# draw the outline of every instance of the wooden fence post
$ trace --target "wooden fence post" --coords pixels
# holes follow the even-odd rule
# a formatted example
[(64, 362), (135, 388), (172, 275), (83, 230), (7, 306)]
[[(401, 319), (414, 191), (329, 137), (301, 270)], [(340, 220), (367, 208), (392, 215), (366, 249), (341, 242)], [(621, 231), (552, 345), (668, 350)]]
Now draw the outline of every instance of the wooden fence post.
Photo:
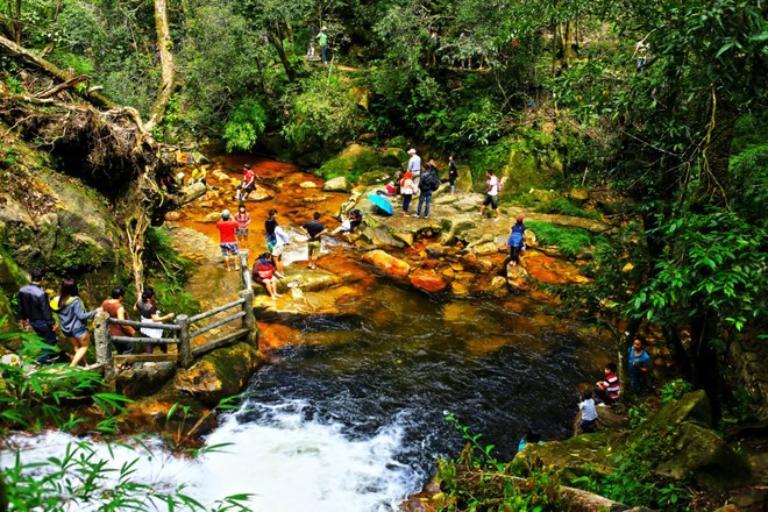
[(189, 334), (189, 316), (181, 314), (175, 319), (180, 328), (179, 333), (179, 341), (177, 365), (183, 368), (188, 368), (192, 365), (193, 359), (191, 349), (191, 340)]
[(243, 327), (248, 329), (247, 340), (251, 345), (258, 347), (258, 332), (255, 315), (253, 309), (253, 301), (254, 295), (252, 290), (245, 289), (240, 292), (240, 297), (245, 301), (243, 307), (245, 315), (243, 318)]
[(240, 273), (241, 279), (242, 289), (247, 290), (252, 290), (252, 281), (250, 272), (249, 261), (249, 254), (248, 250), (243, 250), (239, 252), (240, 262)]
[(107, 382), (114, 378), (114, 366), (112, 361), (111, 346), (109, 336), (108, 324), (109, 314), (105, 312), (99, 312), (94, 319), (94, 336), (96, 356), (96, 362), (102, 366), (104, 370), (104, 377)]

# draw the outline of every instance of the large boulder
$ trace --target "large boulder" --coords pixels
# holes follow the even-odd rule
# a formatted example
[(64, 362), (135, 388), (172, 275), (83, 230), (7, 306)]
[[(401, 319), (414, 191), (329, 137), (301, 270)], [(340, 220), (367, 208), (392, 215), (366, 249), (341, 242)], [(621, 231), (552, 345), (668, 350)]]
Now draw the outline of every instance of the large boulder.
[(323, 191), (334, 192), (348, 192), (351, 187), (345, 176), (337, 176), (339, 177), (332, 178), (324, 183), (323, 188), (322, 186)]
[(389, 147), (381, 151), (381, 164), (388, 167), (399, 168), (404, 167), (408, 159), (407, 153), (401, 148)]
[(173, 384), (177, 391), (190, 395), (204, 404), (214, 406), (222, 399), (240, 392), (244, 387), (250, 377), (263, 362), (255, 347), (245, 343), (238, 343), (232, 346), (214, 351), (204, 356), (197, 361), (188, 369), (178, 371)]
[(389, 254), (382, 250), (374, 250), (367, 253), (362, 257), (364, 261), (372, 265), (378, 270), (388, 276), (400, 280), (406, 279), (410, 271), (410, 265), (406, 262)]
[(441, 292), (447, 288), (448, 284), (443, 276), (442, 276), (432, 269), (416, 269), (410, 276), (410, 283), (416, 288), (431, 293), (436, 293)]
[(339, 176), (344, 176), (351, 180), (353, 180), (362, 173), (372, 169), (381, 165), (381, 158), (378, 151), (370, 147), (355, 143), (348, 146), (335, 157), (327, 161), (318, 169), (317, 174), (327, 179)]

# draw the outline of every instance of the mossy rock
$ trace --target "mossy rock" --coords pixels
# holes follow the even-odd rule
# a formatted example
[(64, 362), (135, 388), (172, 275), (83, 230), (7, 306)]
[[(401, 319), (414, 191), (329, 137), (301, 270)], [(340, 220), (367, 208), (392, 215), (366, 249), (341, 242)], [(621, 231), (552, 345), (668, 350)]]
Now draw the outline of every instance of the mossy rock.
[(256, 348), (246, 343), (238, 343), (232, 346), (216, 350), (204, 356), (193, 364), (189, 369), (178, 371), (174, 380), (174, 386), (177, 391), (191, 395), (204, 404), (214, 406), (223, 398), (239, 393), (245, 386), (249, 378), (263, 362), (262, 358)]
[[(459, 175), (456, 182), (456, 187), (458, 192), (470, 192), (474, 190), (475, 186), (474, 182), (471, 168), (467, 165), (459, 165), (458, 170)], [(447, 180), (447, 175), (445, 177)]]
[(381, 151), (381, 164), (388, 167), (401, 168), (405, 167), (408, 159), (408, 155), (404, 149), (395, 147), (390, 147)]
[(357, 182), (362, 185), (368, 186), (375, 185), (382, 185), (389, 181), (393, 180), (397, 173), (397, 169), (393, 168), (389, 169), (385, 168), (378, 168), (380, 169), (371, 170), (363, 173), (358, 177)]
[(708, 398), (703, 390), (698, 390), (686, 394), (678, 400), (672, 401), (666, 404), (643, 425), (647, 429), (661, 429), (671, 425), (676, 425), (686, 421), (691, 421), (699, 423), (705, 426), (710, 425), (712, 420), (711, 409)]
[(327, 161), (315, 172), (324, 179), (328, 179), (339, 176), (344, 176), (351, 181), (355, 181), (358, 176), (365, 172), (377, 167), (381, 166), (381, 157), (378, 151), (370, 147), (359, 144), (352, 144), (347, 147), (335, 157)]
[(546, 466), (553, 466), (561, 470), (570, 478), (587, 475), (606, 475), (613, 470), (611, 453), (614, 446), (621, 446), (625, 438), (616, 432), (598, 432), (598, 433), (578, 435), (562, 441), (528, 445), (520, 456), (534, 463), (539, 460)]

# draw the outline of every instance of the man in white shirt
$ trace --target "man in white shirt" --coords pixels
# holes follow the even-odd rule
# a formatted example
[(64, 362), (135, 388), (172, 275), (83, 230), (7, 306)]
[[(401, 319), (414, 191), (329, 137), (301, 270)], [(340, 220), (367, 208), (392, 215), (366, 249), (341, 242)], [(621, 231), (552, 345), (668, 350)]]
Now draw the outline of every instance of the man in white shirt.
[(407, 170), (411, 172), (413, 181), (415, 186), (416, 190), (419, 190), (418, 184), (419, 185), (421, 170), (421, 159), (417, 152), (415, 148), (411, 148), (408, 152), (410, 156), (408, 163)]
[(487, 179), (486, 183), (487, 185), (486, 196), (480, 211), (481, 216), (484, 216), (486, 207), (490, 205), (492, 209), (496, 212), (496, 220), (500, 219), (500, 212), (498, 208), (498, 199), (500, 184), (499, 178), (491, 171), (486, 171)]

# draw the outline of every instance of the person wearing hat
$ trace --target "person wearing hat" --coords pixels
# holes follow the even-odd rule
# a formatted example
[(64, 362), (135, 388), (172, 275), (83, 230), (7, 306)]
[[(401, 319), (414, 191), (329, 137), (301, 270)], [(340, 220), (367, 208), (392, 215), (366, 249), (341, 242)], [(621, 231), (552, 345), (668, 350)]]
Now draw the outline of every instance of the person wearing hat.
[(236, 236), (236, 232), (239, 225), (237, 221), (233, 220), (229, 210), (226, 209), (221, 212), (221, 220), (216, 224), (220, 237), (220, 246), (225, 265), (227, 271), (231, 271), (230, 262), (230, 257), (234, 257), (234, 266), (235, 270), (239, 270), (238, 261), (239, 248)]
[(419, 186), (421, 171), (421, 159), (417, 152), (415, 148), (408, 149), (408, 155), (410, 156), (407, 167), (407, 171), (410, 171), (412, 175), (412, 180), (413, 180), (415, 189), (419, 191)]
[(319, 33), (315, 36), (321, 49), (321, 56), (323, 64), (328, 64), (329, 60), (328, 41), (327, 28), (326, 26), (322, 26)]
[(510, 250), (508, 262), (510, 260), (515, 267), (519, 263), (521, 250), (524, 250), (524, 235), (526, 228), (524, 224), (524, 218), (521, 214), (517, 218), (515, 223), (512, 228), (507, 244)]

